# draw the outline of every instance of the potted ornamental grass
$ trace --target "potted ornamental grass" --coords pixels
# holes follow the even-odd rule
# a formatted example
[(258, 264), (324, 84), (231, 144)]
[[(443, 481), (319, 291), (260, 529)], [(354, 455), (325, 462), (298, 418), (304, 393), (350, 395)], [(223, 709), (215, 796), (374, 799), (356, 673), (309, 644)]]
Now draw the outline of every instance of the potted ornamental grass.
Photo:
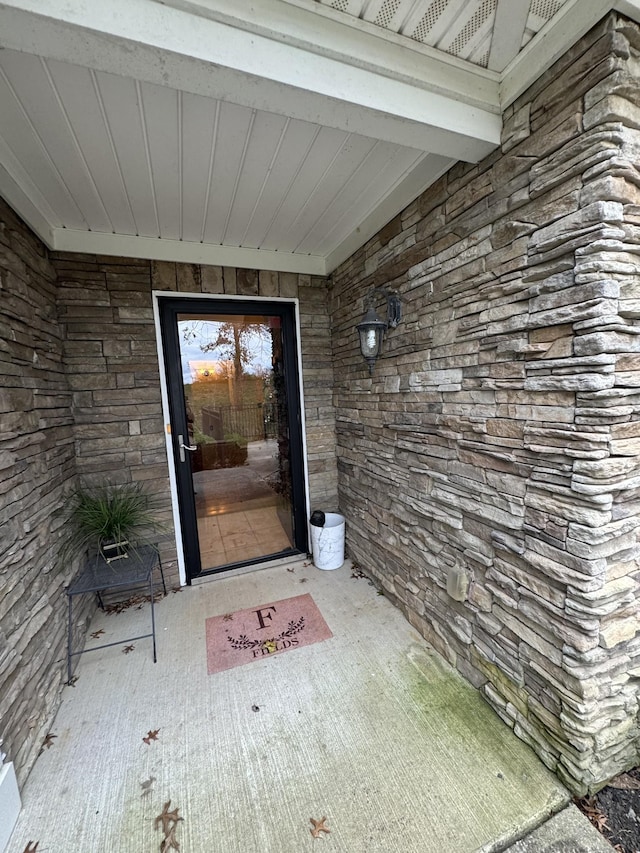
[(63, 561), (88, 552), (94, 553), (109, 563), (125, 559), (140, 546), (152, 544), (163, 526), (155, 514), (156, 502), (144, 489), (141, 483), (129, 483), (116, 485), (107, 482), (93, 487), (78, 486), (70, 495), (63, 509), (64, 522), (62, 548), (59, 558)]

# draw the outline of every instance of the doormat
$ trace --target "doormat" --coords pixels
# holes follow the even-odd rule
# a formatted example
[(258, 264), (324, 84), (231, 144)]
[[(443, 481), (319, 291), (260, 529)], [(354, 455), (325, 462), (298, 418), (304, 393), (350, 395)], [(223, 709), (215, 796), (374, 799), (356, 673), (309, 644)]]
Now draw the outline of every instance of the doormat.
[(333, 635), (309, 593), (294, 597), (216, 617), (206, 619), (206, 638), (208, 674), (212, 674), (270, 656), (325, 640)]

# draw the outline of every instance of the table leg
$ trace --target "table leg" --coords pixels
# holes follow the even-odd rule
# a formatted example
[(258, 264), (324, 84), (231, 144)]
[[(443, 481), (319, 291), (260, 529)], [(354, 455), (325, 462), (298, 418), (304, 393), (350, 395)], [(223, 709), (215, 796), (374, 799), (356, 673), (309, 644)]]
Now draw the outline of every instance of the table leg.
[(158, 564), (160, 571), (162, 582), (164, 595), (166, 596), (167, 592), (164, 574), (163, 568), (159, 553), (158, 554)]
[(155, 623), (154, 600), (153, 575), (153, 568), (149, 575), (150, 591), (151, 613), (152, 631), (153, 653), (153, 657), (154, 663), (157, 662), (156, 645)]

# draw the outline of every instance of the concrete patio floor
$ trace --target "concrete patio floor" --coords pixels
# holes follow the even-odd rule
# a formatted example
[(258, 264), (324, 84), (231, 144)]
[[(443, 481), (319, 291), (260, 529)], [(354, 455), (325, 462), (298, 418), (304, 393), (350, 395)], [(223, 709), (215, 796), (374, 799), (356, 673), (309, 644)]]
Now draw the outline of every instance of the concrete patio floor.
[[(130, 654), (117, 646), (78, 657), (76, 685), (65, 688), (62, 705), (51, 731), (51, 747), (43, 750), (23, 790), (23, 809), (7, 853), (20, 853), (38, 841), (37, 853), (143, 853), (161, 850), (162, 830), (153, 826), (166, 801), (180, 812), (174, 839), (183, 853), (312, 853), (437, 853), (503, 850), (566, 806), (570, 795), (488, 707), (481, 697), (433, 652), (397, 610), (364, 578), (352, 578), (349, 563), (334, 572), (321, 572), (305, 561), (273, 564), (259, 571), (203, 582), (169, 595), (157, 604), (158, 662), (153, 664), (150, 639), (136, 641)], [(331, 639), (208, 676), (204, 624), (207, 618), (305, 593), (310, 593), (334, 634)], [(95, 644), (145, 632), (149, 605), (116, 614), (97, 613), (89, 630), (106, 632)], [(600, 837), (594, 830), (592, 846), (527, 845), (513, 850), (597, 851)], [(325, 817), (330, 833), (313, 839), (310, 820)], [(565, 809), (584, 832), (586, 820)], [(158, 738), (147, 743), (142, 738), (156, 729)]]

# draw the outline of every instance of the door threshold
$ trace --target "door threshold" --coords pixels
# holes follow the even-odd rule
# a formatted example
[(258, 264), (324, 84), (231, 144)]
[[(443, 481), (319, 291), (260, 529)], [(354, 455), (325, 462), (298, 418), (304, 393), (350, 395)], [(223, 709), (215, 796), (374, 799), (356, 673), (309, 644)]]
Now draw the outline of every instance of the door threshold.
[(208, 573), (201, 576), (192, 578), (191, 583), (192, 586), (220, 579), (227, 579), (227, 578), (269, 568), (273, 568), (275, 564), (280, 564), (288, 566), (292, 564), (301, 562), (309, 559), (304, 553), (298, 553), (275, 559), (270, 559), (257, 563), (242, 566), (226, 571), (220, 571)]

